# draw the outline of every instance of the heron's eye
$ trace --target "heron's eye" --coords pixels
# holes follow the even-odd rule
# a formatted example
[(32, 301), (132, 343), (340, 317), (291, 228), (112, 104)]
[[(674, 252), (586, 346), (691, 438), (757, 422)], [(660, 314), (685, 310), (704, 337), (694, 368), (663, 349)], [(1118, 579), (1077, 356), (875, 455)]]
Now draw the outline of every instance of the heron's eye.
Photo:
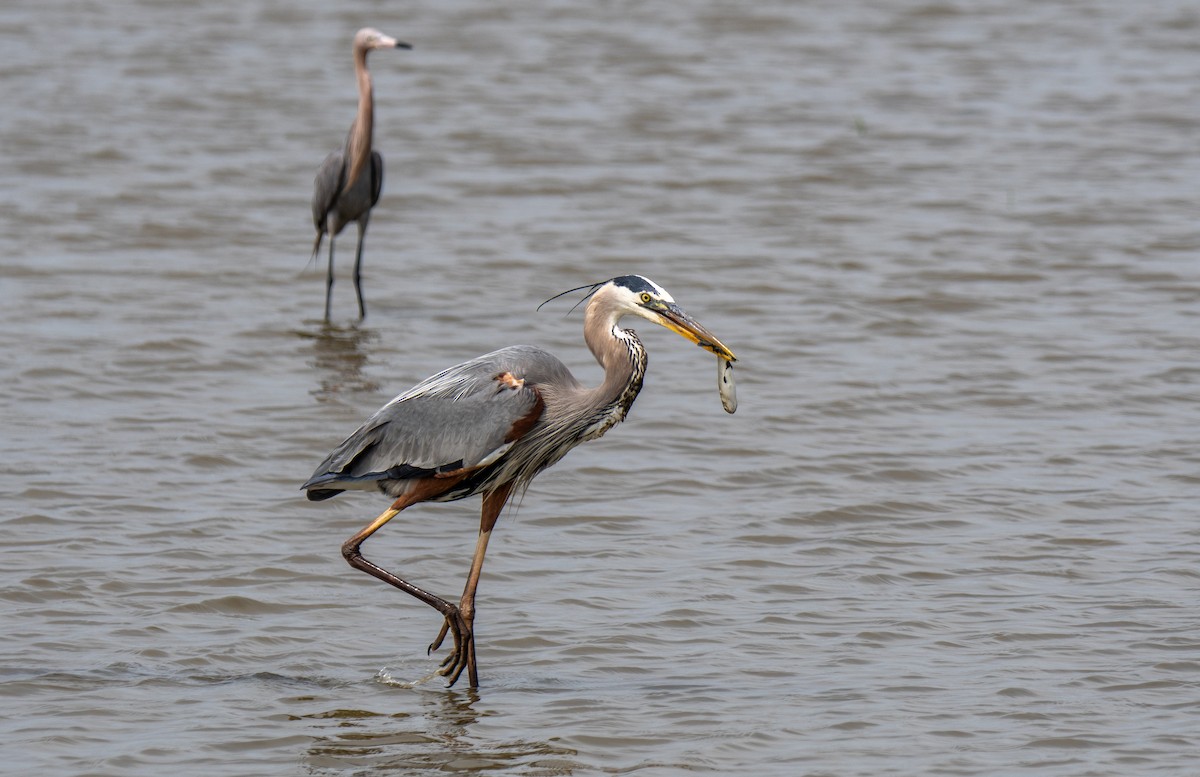
[(640, 299), (643, 304), (648, 304), (651, 302), (652, 298), (651, 294), (647, 292), (641, 292)]

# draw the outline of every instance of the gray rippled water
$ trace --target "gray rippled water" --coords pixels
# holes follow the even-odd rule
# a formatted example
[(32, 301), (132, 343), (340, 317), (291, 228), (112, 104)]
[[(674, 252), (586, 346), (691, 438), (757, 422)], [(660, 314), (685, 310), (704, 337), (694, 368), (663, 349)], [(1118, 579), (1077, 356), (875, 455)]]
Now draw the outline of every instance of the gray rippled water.
[[(1192, 3), (617, 3), (201, 4), (17, 2), (1, 8), (0, 395), (5, 548), (0, 565), (0, 749), (6, 773), (52, 775), (484, 774), (1041, 775), (1191, 774), (1200, 748), (1200, 536), (1195, 507), (1200, 475), (1200, 220), (1200, 10)], [(480, 690), (407, 684), (437, 667), (423, 651), (440, 624), (435, 612), (344, 565), (338, 546), (386, 506), (368, 493), (310, 505), (297, 488), (328, 450), (390, 396), (440, 368), (506, 344), (531, 341), (554, 350), (586, 381), (600, 380), (568, 302), (534, 310), (555, 292), (632, 271), (654, 278), (738, 353), (739, 412), (722, 413), (710, 358), (669, 333), (641, 329), (651, 356), (646, 386), (627, 422), (547, 471), (499, 523), (479, 593)], [(356, 327), (344, 236), (332, 327), (321, 326), (322, 263), (311, 264), (308, 201), (315, 166), (343, 138), (356, 106), (348, 41), (368, 23), (412, 43), (414, 51), (374, 56), (377, 144), (387, 159), (386, 185), (366, 242), (367, 321)], [(460, 591), (475, 537), (478, 501), (413, 507), (369, 541), (368, 554), (438, 593)]]

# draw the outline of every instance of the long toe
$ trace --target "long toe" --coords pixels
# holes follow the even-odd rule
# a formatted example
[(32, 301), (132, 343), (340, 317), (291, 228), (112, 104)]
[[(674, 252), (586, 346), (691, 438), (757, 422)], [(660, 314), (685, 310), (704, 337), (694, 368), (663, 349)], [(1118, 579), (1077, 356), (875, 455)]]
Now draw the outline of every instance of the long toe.
[(427, 655), (429, 655), (440, 648), (450, 628), (450, 616), (447, 616), (444, 621), (440, 630), (434, 641), (430, 643), (427, 649)]
[(442, 663), (438, 671), (442, 675), (448, 679), (448, 687), (453, 686), (474, 655), (474, 645), (473, 632), (469, 624), (457, 610), (446, 617), (449, 624), (449, 630), (454, 640), (454, 646), (452, 651)]
[[(473, 667), (475, 660), (475, 650), (473, 634), (465, 636), (465, 643), (456, 655), (454, 663), (439, 670), (447, 679), (447, 687), (453, 687), (459, 679), (464, 670)], [(477, 680), (472, 682), (473, 687), (477, 684)], [(470, 674), (474, 676), (474, 670)]]

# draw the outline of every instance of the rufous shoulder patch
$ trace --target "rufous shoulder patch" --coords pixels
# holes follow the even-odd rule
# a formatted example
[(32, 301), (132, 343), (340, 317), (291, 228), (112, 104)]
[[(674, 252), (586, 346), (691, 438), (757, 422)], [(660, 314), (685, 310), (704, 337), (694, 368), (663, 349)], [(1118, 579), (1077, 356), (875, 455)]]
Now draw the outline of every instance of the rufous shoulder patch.
[(518, 390), (523, 388), (525, 384), (525, 380), (517, 378), (510, 372), (503, 372), (495, 375), (494, 380), (499, 383), (501, 387), (513, 390)]

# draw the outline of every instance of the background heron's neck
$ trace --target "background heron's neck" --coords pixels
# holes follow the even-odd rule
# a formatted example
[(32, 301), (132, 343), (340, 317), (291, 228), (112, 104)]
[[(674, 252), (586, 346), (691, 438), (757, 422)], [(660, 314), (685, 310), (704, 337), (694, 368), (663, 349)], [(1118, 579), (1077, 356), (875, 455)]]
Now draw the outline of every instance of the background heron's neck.
[(372, 147), (373, 127), (373, 91), (371, 77), (366, 65), (366, 51), (355, 49), (355, 67), (359, 93), (359, 100), (356, 118), (351, 128), (347, 143), (346, 162), (349, 169), (343, 189), (351, 188), (367, 165)]

